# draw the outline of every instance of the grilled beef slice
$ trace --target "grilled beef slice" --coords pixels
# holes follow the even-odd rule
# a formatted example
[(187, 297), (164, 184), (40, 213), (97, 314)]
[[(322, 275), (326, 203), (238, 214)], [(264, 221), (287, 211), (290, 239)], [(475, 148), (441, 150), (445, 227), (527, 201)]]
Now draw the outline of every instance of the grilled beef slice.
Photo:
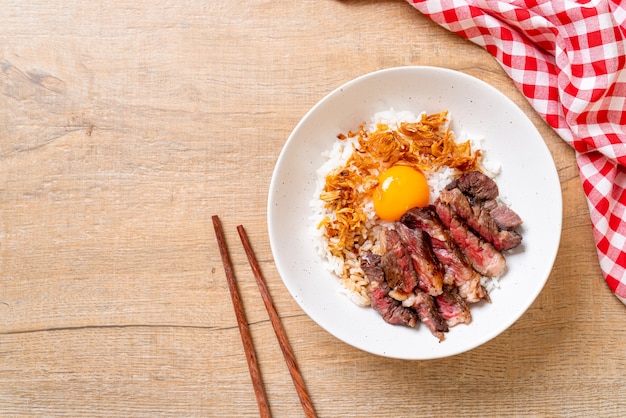
[(484, 299), (489, 301), (490, 299), (486, 290), (481, 284), (481, 276), (472, 266), (458, 246), (452, 242), (446, 242), (444, 246), (434, 248), (434, 252), (445, 268), (444, 284), (456, 286), (462, 298), (470, 303), (474, 303)]
[(366, 253), (362, 258), (361, 267), (366, 277), (370, 281), (369, 289), (370, 301), (372, 308), (379, 312), (385, 321), (394, 325), (405, 325), (413, 328), (418, 323), (418, 317), (415, 311), (404, 306), (398, 301), (388, 296), (391, 289), (385, 281), (384, 273), (381, 264), (381, 256), (371, 253)]
[(417, 273), (418, 280), (417, 285), (420, 289), (432, 296), (436, 296), (441, 294), (443, 285), (444, 271), (433, 251), (431, 244), (430, 236), (424, 231), (420, 229), (411, 229), (402, 223), (397, 222), (395, 226), (402, 243), (404, 244), (412, 260), (414, 269)]
[(371, 283), (381, 283), (385, 282), (385, 278), (384, 273), (380, 265), (381, 261), (381, 256), (372, 252), (368, 252), (362, 255), (360, 264), (365, 276), (369, 281)]
[(379, 312), (384, 320), (388, 323), (394, 325), (403, 325), (413, 327), (418, 323), (418, 316), (416, 312), (404, 306), (398, 301), (389, 296), (391, 289), (385, 282), (373, 285), (370, 290), (370, 301), (372, 308)]
[(514, 248), (520, 244), (522, 239), (521, 235), (515, 231), (500, 228), (491, 214), (490, 211), (483, 208), (481, 203), (476, 202), (472, 203), (468, 197), (458, 188), (453, 188), (448, 190), (442, 190), (439, 197), (442, 202), (451, 206), (456, 214), (465, 221), (468, 226), (482, 238), (486, 241), (491, 243), (499, 251), (503, 251)]
[(522, 220), (517, 213), (505, 205), (499, 204), (494, 208), (490, 210), (490, 214), (498, 226), (500, 228), (504, 230), (512, 230), (516, 228), (522, 224)]
[(400, 238), (399, 234), (394, 230), (385, 230), (382, 234), (382, 240), (384, 251), (381, 261), (381, 266), (384, 272), (385, 278), (390, 287), (406, 294), (411, 293), (418, 283), (418, 277), (414, 269), (412, 259)]
[(499, 193), (498, 187), (494, 180), (479, 171), (471, 171), (463, 174), (446, 186), (447, 191), (453, 188), (459, 188), (464, 193), (471, 196), (478, 201), (495, 199)]
[(469, 324), (472, 318), (469, 307), (465, 299), (462, 298), (457, 288), (453, 286), (446, 286), (441, 294), (435, 297), (435, 300), (439, 311), (442, 317), (447, 323), (450, 328), (461, 323)]
[(435, 203), (436, 210), (439, 217), (448, 229), (453, 240), (462, 251), (470, 262), (473, 268), (481, 274), (488, 277), (494, 277), (503, 272), (506, 266), (506, 262), (504, 256), (489, 243), (485, 241), (471, 231), (468, 227), (453, 211), (450, 206), (438, 199)]
[(420, 228), (429, 234), (434, 254), (444, 268), (444, 274), (443, 281), (444, 285), (456, 285), (462, 298), (471, 304), (484, 299), (489, 300), (487, 292), (480, 284), (481, 276), (473, 268), (465, 256), (454, 242), (437, 214), (434, 206), (430, 205), (422, 208), (413, 208), (406, 212), (401, 219), (403, 223), (411, 228)]
[(426, 293), (416, 288), (414, 294), (403, 302), (403, 306), (410, 307), (414, 309), (421, 322), (425, 324), (434, 336), (436, 336), (441, 342), (444, 338), (444, 333), (448, 332), (449, 328), (447, 323), (438, 310), (434, 298)]
[(449, 238), (444, 226), (439, 218), (433, 205), (427, 205), (429, 206), (411, 208), (402, 216), (400, 222), (412, 229), (422, 229), (428, 233), (432, 240), (446, 241)]

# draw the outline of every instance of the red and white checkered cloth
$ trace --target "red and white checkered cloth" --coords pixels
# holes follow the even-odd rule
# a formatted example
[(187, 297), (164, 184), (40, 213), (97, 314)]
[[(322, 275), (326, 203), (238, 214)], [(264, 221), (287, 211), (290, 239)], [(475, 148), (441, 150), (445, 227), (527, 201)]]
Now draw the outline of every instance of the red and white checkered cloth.
[(406, 0), (418, 10), (443, 27), (481, 46), (494, 56), (534, 108), (574, 150), (584, 191), (587, 197), (600, 265), (609, 288), (626, 304), (626, 24), (626, 3), (615, 0)]

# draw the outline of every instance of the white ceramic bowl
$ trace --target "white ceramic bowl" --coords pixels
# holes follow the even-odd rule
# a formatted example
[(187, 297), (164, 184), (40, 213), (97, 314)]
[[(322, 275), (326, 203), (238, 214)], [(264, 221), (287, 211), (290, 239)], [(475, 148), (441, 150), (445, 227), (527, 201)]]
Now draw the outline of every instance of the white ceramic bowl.
[[(522, 111), (506, 96), (488, 84), (466, 74), (447, 69), (431, 67), (399, 67), (386, 69), (367, 74), (348, 82), (326, 96), (305, 115), (290, 135), (278, 159), (271, 182), (268, 200), (268, 223), (270, 242), (277, 269), (288, 290), (303, 310), (320, 326), (339, 339), (362, 350), (382, 356), (406, 359), (431, 359), (455, 355), (472, 349), (494, 338), (512, 325), (531, 305), (542, 289), (551, 271), (559, 246), (562, 221), (562, 202), (559, 178), (549, 151), (535, 127)], [(523, 244), (507, 256), (507, 270), (500, 282), (500, 287), (491, 293), (492, 303), (472, 307), (472, 324), (453, 327), (441, 343), (423, 325), (414, 329), (386, 324), (374, 309), (356, 306), (343, 293), (339, 280), (327, 271), (315, 251), (308, 224), (312, 211), (309, 205), (316, 187), (315, 171), (323, 164), (322, 151), (329, 149), (337, 134), (355, 130), (376, 113), (390, 109), (432, 113), (449, 110), (452, 121), (451, 128), (458, 136), (465, 134), (482, 137), (487, 160), (501, 163), (502, 170), (496, 179), (501, 195), (523, 219)]]

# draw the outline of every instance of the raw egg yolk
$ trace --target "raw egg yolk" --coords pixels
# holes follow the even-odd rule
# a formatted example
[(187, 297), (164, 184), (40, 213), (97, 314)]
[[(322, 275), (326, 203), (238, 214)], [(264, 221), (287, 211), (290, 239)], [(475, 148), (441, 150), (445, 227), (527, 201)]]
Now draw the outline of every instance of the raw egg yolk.
[(426, 206), (429, 202), (429, 190), (426, 178), (422, 172), (407, 166), (393, 166), (382, 173), (379, 177), (379, 184), (374, 191), (373, 196), (373, 202), (375, 211), (379, 218), (388, 221), (398, 221), (407, 210), (416, 207), (421, 207)]

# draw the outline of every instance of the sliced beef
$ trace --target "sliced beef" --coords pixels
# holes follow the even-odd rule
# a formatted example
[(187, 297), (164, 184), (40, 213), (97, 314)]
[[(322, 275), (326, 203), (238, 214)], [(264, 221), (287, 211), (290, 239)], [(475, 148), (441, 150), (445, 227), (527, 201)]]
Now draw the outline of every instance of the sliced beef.
[(382, 255), (367, 253), (362, 256), (361, 267), (369, 283), (368, 288), (371, 306), (390, 324), (413, 327), (421, 321), (441, 342), (449, 328), (462, 323), (468, 324), (472, 320), (469, 304), (490, 299), (486, 290), (481, 284), (482, 276), (493, 277), (500, 275), (506, 267), (506, 260), (501, 252), (519, 245), (522, 237), (515, 230), (523, 221), (513, 210), (498, 202), (498, 187), (494, 181), (482, 173), (476, 171), (463, 174), (443, 189), (434, 205), (410, 209), (393, 228), (384, 230), (380, 236)]
[(412, 229), (401, 223), (396, 223), (395, 227), (412, 260), (414, 269), (417, 273), (418, 279), (417, 286), (422, 290), (432, 296), (436, 296), (441, 294), (443, 285), (444, 271), (432, 249), (430, 237), (426, 232), (420, 229)]
[(385, 282), (384, 272), (380, 265), (381, 261), (381, 256), (372, 252), (368, 252), (362, 255), (360, 264), (365, 276), (369, 281), (371, 283), (381, 283)]
[(432, 240), (446, 241), (448, 239), (448, 235), (444, 226), (438, 217), (434, 205), (429, 205), (424, 207), (418, 207), (410, 209), (401, 217), (401, 222), (410, 228), (415, 229), (419, 228), (427, 232), (430, 236)]
[(498, 227), (504, 230), (512, 230), (518, 227), (522, 224), (522, 220), (518, 214), (506, 205), (500, 204), (494, 208), (489, 211), (491, 215)]
[(389, 293), (391, 289), (385, 282), (379, 284), (377, 283), (371, 286), (370, 293), (370, 301), (372, 308), (379, 312), (384, 320), (388, 323), (394, 325), (403, 325), (413, 327), (418, 323), (418, 316), (416, 312), (402, 305), (402, 303), (389, 296)]
[(385, 281), (384, 273), (381, 264), (381, 256), (371, 253), (367, 253), (362, 257), (361, 266), (366, 278), (370, 281), (369, 287), (370, 303), (373, 309), (380, 313), (384, 320), (389, 323), (395, 325), (403, 325), (413, 327), (417, 324), (418, 320), (417, 313), (411, 309), (403, 306), (400, 302), (390, 297), (388, 293), (392, 290)]
[(462, 297), (470, 303), (474, 303), (484, 299), (489, 299), (487, 292), (480, 284), (481, 276), (473, 267), (452, 239), (438, 215), (434, 206), (430, 205), (425, 207), (411, 209), (400, 219), (403, 223), (411, 228), (420, 228), (429, 234), (434, 254), (444, 268), (443, 285), (456, 285)]
[(444, 280), (444, 284), (449, 285), (455, 285), (458, 289), (461, 296), (470, 303), (474, 303), (484, 299), (489, 300), (488, 293), (481, 284), (481, 275), (477, 272), (457, 245), (452, 240), (444, 242), (442, 246), (434, 247), (434, 251), (437, 257), (444, 266), (445, 271)]
[(470, 262), (473, 268), (481, 274), (488, 277), (494, 277), (503, 272), (506, 266), (506, 262), (504, 256), (498, 251), (490, 243), (486, 242), (470, 230), (468, 226), (457, 216), (449, 206), (438, 199), (435, 203), (436, 210), (439, 217), (448, 229), (453, 240), (462, 251)]
[(520, 244), (522, 239), (521, 235), (515, 231), (500, 228), (488, 210), (484, 209), (481, 204), (476, 202), (472, 203), (468, 197), (458, 188), (454, 188), (447, 190), (442, 190), (440, 194), (439, 199), (453, 208), (455, 213), (464, 220), (467, 225), (482, 238), (486, 241), (491, 243), (499, 251), (503, 251), (514, 248)]
[(461, 323), (469, 324), (472, 319), (469, 306), (464, 298), (462, 298), (457, 288), (453, 286), (446, 286), (441, 294), (435, 297), (435, 300), (439, 311), (442, 317), (447, 323), (450, 328)]
[(478, 205), (472, 205), (468, 197), (458, 187), (441, 191), (439, 198), (442, 202), (452, 207), (455, 213), (465, 220), (474, 230), (482, 236), (484, 234), (488, 236), (497, 234), (498, 228), (494, 220), (488, 216), (488, 211), (484, 210)]
[(451, 182), (445, 189), (459, 188), (462, 192), (471, 196), (478, 201), (483, 200), (495, 199), (499, 193), (498, 187), (494, 180), (479, 171), (471, 171), (463, 174), (459, 177)]
[(493, 241), (492, 243), (497, 250), (504, 251), (509, 250), (519, 246), (522, 241), (522, 235), (515, 231), (511, 230), (500, 230), (497, 235), (493, 236)]
[(418, 277), (414, 269), (411, 257), (402, 242), (398, 233), (394, 230), (385, 230), (382, 235), (382, 240), (384, 251), (381, 261), (381, 266), (384, 272), (385, 278), (390, 287), (404, 293), (411, 293), (418, 283)]
[(413, 308), (421, 322), (425, 324), (434, 336), (436, 336), (441, 342), (444, 338), (444, 333), (448, 332), (449, 328), (447, 323), (438, 310), (434, 298), (426, 293), (418, 289), (416, 289), (413, 295), (404, 301), (403, 306)]
[(497, 200), (495, 199), (491, 199), (487, 200), (484, 200), (480, 202), (482, 208), (486, 210), (490, 211), (497, 207), (499, 204)]

